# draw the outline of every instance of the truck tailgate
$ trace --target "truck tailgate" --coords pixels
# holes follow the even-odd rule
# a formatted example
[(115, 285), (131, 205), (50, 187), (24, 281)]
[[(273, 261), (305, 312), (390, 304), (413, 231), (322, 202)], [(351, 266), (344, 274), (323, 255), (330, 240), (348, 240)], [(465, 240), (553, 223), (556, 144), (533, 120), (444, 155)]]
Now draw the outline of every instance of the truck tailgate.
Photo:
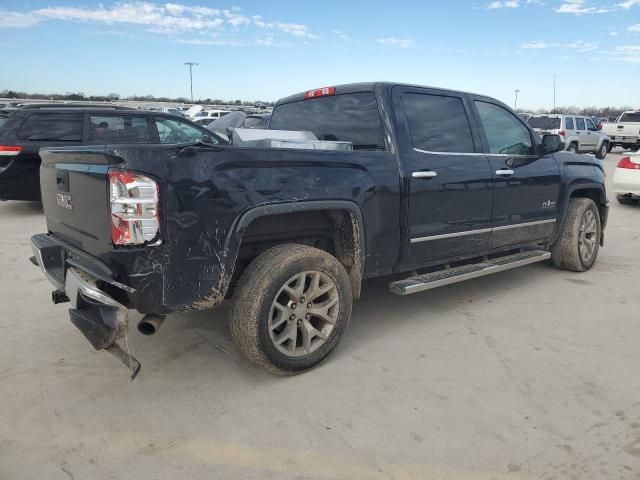
[(66, 147), (62, 149), (43, 149), (40, 154), (42, 159), (40, 174), (42, 201), (47, 223), (48, 231), (55, 234), (63, 240), (89, 253), (103, 252), (112, 248), (108, 184), (107, 174), (109, 166), (121, 163), (121, 158), (105, 155), (105, 146), (98, 147)]

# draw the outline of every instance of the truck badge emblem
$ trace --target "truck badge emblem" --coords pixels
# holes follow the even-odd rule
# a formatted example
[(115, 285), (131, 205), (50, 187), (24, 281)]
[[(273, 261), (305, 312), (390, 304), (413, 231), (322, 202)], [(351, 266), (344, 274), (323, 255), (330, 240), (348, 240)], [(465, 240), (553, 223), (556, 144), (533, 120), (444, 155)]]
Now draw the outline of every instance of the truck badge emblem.
[(59, 193), (56, 196), (56, 202), (58, 206), (67, 209), (71, 210), (72, 208), (71, 200), (71, 196), (67, 194), (63, 194)]

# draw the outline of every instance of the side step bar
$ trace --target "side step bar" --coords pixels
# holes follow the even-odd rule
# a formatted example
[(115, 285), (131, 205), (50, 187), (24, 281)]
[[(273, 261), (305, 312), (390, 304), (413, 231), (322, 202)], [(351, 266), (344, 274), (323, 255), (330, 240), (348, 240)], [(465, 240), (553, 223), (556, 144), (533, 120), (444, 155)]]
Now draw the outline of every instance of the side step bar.
[(526, 265), (547, 260), (552, 256), (549, 251), (534, 250), (509, 255), (492, 259), (479, 263), (462, 266), (411, 277), (390, 283), (389, 288), (392, 293), (399, 295), (407, 295), (463, 281), (496, 273)]

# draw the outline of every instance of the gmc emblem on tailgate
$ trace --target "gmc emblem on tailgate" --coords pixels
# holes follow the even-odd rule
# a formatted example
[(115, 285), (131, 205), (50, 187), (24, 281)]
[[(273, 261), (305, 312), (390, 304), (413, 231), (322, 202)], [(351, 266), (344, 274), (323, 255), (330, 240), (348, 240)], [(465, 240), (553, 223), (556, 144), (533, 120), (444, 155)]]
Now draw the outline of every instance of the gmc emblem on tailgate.
[(58, 206), (67, 209), (71, 210), (72, 208), (71, 200), (71, 196), (67, 194), (63, 194), (59, 193), (56, 196), (56, 201)]

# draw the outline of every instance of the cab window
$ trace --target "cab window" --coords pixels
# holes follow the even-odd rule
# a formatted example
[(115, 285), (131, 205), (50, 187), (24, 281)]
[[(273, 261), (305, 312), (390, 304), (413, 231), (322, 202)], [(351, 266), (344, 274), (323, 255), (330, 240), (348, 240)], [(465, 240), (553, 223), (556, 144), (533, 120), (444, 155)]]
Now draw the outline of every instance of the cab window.
[(579, 130), (585, 130), (585, 122), (583, 118), (576, 118), (576, 129)]
[(406, 93), (401, 97), (406, 114), (410, 132), (412, 146), (421, 150), (432, 152), (474, 153), (474, 145), (471, 130), (462, 100), (456, 97), (426, 94)]
[(484, 129), (490, 153), (495, 154), (522, 155), (534, 155), (535, 151), (530, 132), (514, 115), (505, 109), (497, 105), (491, 103), (480, 101), (475, 102)]
[(151, 143), (151, 137), (146, 116), (116, 115), (89, 115), (89, 130), (88, 141), (92, 143)]
[(572, 117), (568, 117), (565, 119), (566, 129), (567, 130), (574, 130), (574, 120)]

